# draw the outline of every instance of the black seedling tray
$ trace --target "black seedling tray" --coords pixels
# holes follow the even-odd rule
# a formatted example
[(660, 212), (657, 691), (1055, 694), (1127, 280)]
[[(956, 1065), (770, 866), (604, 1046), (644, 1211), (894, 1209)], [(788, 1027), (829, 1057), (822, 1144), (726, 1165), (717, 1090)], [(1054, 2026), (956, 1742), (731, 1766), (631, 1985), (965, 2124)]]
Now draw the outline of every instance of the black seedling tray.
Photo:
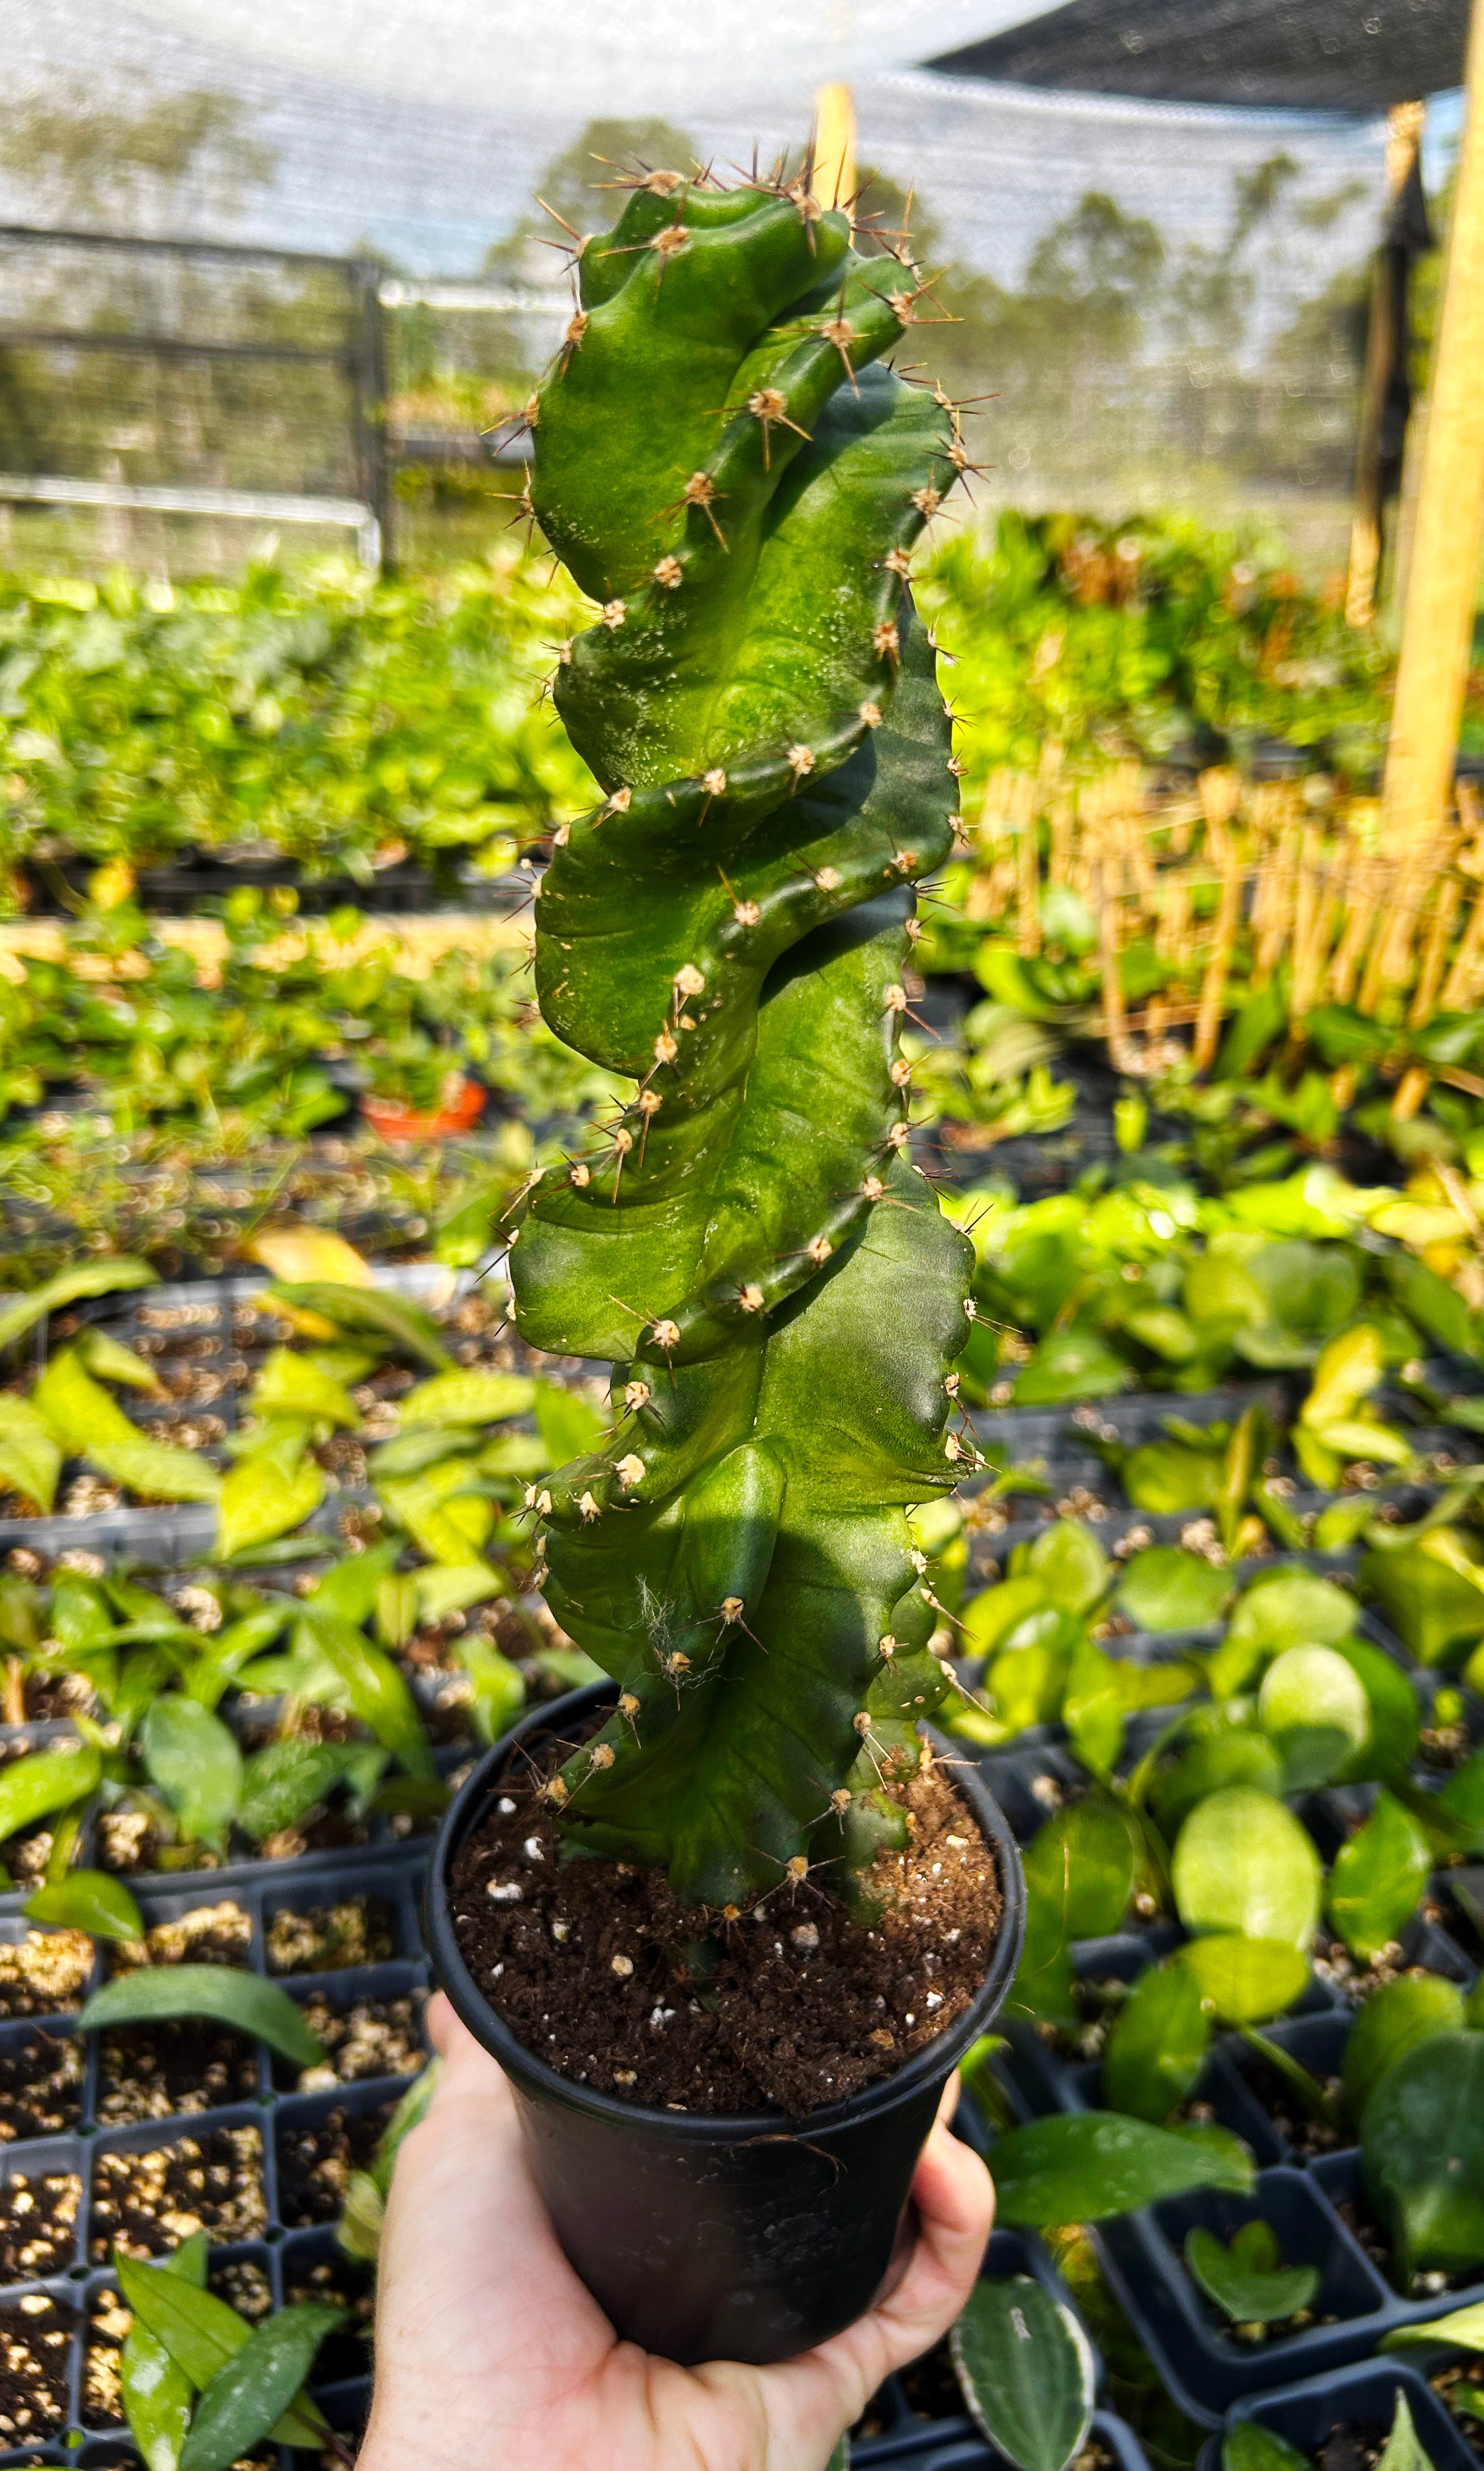
[[(890, 2458), (893, 2471), (1011, 2471), (1005, 2458), (971, 2426), (965, 2435), (954, 2436), (947, 2423), (940, 2434), (932, 2430), (924, 2430), (915, 2442)], [(1115, 2471), (1150, 2471), (1149, 2459), (1134, 2430), (1112, 2412), (1095, 2411), (1092, 2418), (1088, 2440), (1102, 2448)], [(865, 2446), (851, 2446), (851, 2465), (868, 2465), (883, 2459)], [(1451, 2462), (1438, 2471), (1454, 2471)]]
[[(1359, 2163), (1353, 2141), (1314, 2139), (1302, 2125), (1290, 2130), (1264, 2106), (1255, 2081), (1262, 2062), (1236, 2034), (1216, 2039), (1190, 2099), (1249, 2144), (1259, 2166), (1258, 2187), (1250, 2200), (1209, 2191), (1170, 2200), (1101, 2225), (1094, 2235), (1114, 2293), (1183, 2412), (1203, 2427), (1214, 2427), (1227, 2407), (1277, 2384), (1326, 2373), (1373, 2352), (1388, 2332), (1484, 2299), (1484, 2281), (1407, 2298), (1393, 2288), (1345, 2215), (1360, 2199)], [(1200, 2223), (1228, 2238), (1239, 2223), (1260, 2213), (1273, 2223), (1285, 2263), (1314, 2263), (1324, 2271), (1316, 2312), (1337, 2318), (1254, 2345), (1238, 2342), (1207, 2305), (1181, 2254), (1188, 2229)], [(1008, 2045), (998, 2066), (1026, 2113), (1039, 2116), (1101, 2107), (1101, 2057), (1067, 2058), (1025, 2021), (1008, 2015), (1000, 2024)], [(1085, 1773), (1063, 1741), (1045, 1738), (982, 1754), (980, 1766), (1019, 1842), (1026, 1843), (1050, 1811), (1085, 1784)], [(1263, 2033), (1322, 2081), (1336, 2072), (1354, 2010), (1342, 1976), (1316, 1970), (1296, 2008)], [(1073, 1966), (1081, 1978), (1131, 1980), (1184, 1941), (1182, 1926), (1166, 1921), (1074, 1946)], [(1478, 1967), (1430, 1912), (1447, 1913), (1447, 1873), (1443, 1873), (1402, 1937), (1403, 1961), (1471, 1987)], [(1331, 1803), (1335, 1841), (1342, 1833), (1343, 1796), (1319, 1794), (1305, 1810), (1312, 1825)]]
[[(492, 877), (461, 865), (433, 870), (412, 860), (376, 870), (365, 882), (349, 875), (306, 876), (291, 857), (246, 856), (234, 862), (218, 852), (183, 853), (175, 862), (138, 871), (134, 898), (147, 913), (172, 917), (209, 915), (244, 885), (267, 889), (291, 885), (296, 893), (298, 916), (319, 916), (347, 906), (360, 909), (370, 927), (387, 917), (447, 912), (503, 916), (515, 914), (530, 903), (540, 881), (540, 868), (517, 867)], [(85, 892), (93, 862), (66, 859), (43, 866), (28, 865), (32, 917), (73, 918)], [(532, 836), (529, 820), (512, 812), (511, 829), (525, 841)]]
[[(253, 2196), (236, 2237), (213, 2244), (213, 2264), (252, 2267), (275, 2308), (315, 2286), (328, 2268), (338, 2292), (352, 2298), (369, 2283), (365, 2270), (340, 2256), (332, 2234), (341, 2198), (338, 2172), (318, 2187), (295, 2159), (299, 2140), (343, 2126), (355, 2145), (367, 2149), (412, 2078), (387, 2074), (303, 2092), (267, 2048), (242, 2037), (247, 2091), (218, 2107), (121, 2124), (104, 2111), (100, 2036), (91, 2036), (74, 2122), (66, 2133), (17, 2138), (0, 2149), (0, 2224), (11, 2230), (15, 2183), (59, 2176), (76, 2185), (77, 2214), (65, 2253), (43, 2273), (14, 2272), (0, 2288), (0, 2325), (13, 2313), (22, 2330), (34, 2318), (22, 2302), (46, 2297), (72, 2319), (65, 2366), (66, 2408), (37, 2447), (0, 2436), (0, 2465), (42, 2461), (135, 2462), (123, 2424), (115, 2434), (88, 2397), (87, 2360), (94, 2311), (113, 2284), (100, 2194), (110, 2161), (193, 2144), (220, 2153), (224, 2135), (257, 2144)], [(242, 1920), (239, 1942), (245, 1969), (277, 1980), (294, 1998), (347, 2009), (365, 2001), (420, 2000), (430, 1982), (416, 1913), (426, 1847), (332, 1864), (278, 1863), (247, 1884), (218, 1875), (187, 1885), (140, 1884), (137, 1894), (148, 1929), (225, 1905)], [(315, 1959), (315, 1946), (286, 1930), (281, 1918), (323, 1915), (369, 1898), (377, 1961), (292, 1971), (272, 1957)], [(369, 2358), (353, 2334), (343, 2332), (325, 2346), (313, 2389), (333, 2425), (353, 2433), (364, 2421), (369, 2391)], [(42, 2037), (59, 2046), (74, 2038), (76, 2007), (0, 2025), (0, 2064)], [(108, 1956), (102, 1955), (77, 2000), (108, 1975)], [(21, 1924), (0, 1921), (6, 1942), (22, 1935)]]
[[(1478, 2471), (1478, 2459), (1422, 2374), (1410, 2364), (1368, 2360), (1275, 2390), (1253, 2394), (1235, 2405), (1226, 2416), (1225, 2428), (1249, 2419), (1276, 2434), (1303, 2453), (1315, 2458), (1332, 2432), (1347, 2425), (1377, 2425), (1383, 2431), (1390, 2428), (1398, 2394), (1404, 2393), (1422, 2449), (1437, 2471)], [(1220, 2471), (1221, 2438), (1213, 2436), (1201, 2451), (1196, 2471)]]

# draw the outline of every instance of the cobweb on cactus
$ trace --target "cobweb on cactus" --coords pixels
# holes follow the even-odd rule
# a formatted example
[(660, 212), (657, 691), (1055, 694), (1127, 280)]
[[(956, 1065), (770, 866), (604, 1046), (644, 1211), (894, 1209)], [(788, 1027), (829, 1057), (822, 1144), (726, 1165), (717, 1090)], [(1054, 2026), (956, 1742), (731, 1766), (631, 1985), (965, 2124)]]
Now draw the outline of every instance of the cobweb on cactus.
[(845, 1885), (905, 1824), (881, 1786), (917, 1764), (916, 1725), (950, 1686), (906, 1509), (952, 1486), (974, 1453), (947, 1430), (950, 1369), (965, 1341), (971, 1252), (907, 1158), (906, 1066), (895, 1055), (918, 883), (948, 855), (957, 809), (949, 716), (906, 580), (911, 545), (967, 462), (954, 406), (880, 365), (911, 322), (922, 287), (907, 260), (855, 254), (845, 214), (820, 211), (803, 182), (721, 186), (657, 172), (634, 189), (614, 230), (581, 248), (579, 308), (531, 410), (537, 454), (530, 500), (549, 542), (602, 615), (561, 654), (555, 703), (604, 800), (560, 835), (536, 907), (536, 979), (543, 1016), (564, 1041), (639, 1086), (603, 1145), (531, 1192), (510, 1263), (517, 1325), (531, 1345), (613, 1362), (611, 1437), (531, 1496), (546, 1537), (548, 1600), (560, 1623), (619, 1684), (618, 1711), (548, 1785), (573, 1847), (663, 1866), (683, 1900), (725, 1909), (825, 1861)]

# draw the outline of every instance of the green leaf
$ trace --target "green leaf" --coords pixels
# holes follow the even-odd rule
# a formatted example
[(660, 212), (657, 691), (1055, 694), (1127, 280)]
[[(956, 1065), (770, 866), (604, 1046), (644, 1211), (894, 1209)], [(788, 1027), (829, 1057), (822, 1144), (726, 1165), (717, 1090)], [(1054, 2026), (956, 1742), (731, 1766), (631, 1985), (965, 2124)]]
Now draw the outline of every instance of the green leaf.
[[(224, 2365), (243, 2349), (250, 2338), (250, 2328), (228, 2304), (210, 2293), (132, 2258), (115, 2245), (112, 2260), (123, 2296), (137, 2320), (153, 2333), (198, 2391), (205, 2389)], [(326, 2436), (326, 2424), (318, 2408), (306, 2399), (293, 2403), (274, 2433), (280, 2442), (318, 2449)]]
[(1307, 1948), (1319, 1918), (1322, 1872), (1318, 1855), (1306, 1830), (1282, 1802), (1250, 1786), (1237, 1785), (1213, 1793), (1186, 1819), (1175, 1847), (1171, 1876), (1177, 1910), (1191, 1932), (1237, 1932), (1254, 1939), (1281, 1940), (1298, 1948)]
[(1475, 2352), (1484, 2352), (1484, 2300), (1425, 2322), (1411, 2323), (1396, 2328), (1384, 2338), (1380, 2346), (1385, 2351), (1426, 2342), (1440, 2343)]
[(282, 1415), (302, 1416), (346, 1429), (355, 1429), (361, 1423), (360, 1413), (344, 1385), (306, 1355), (280, 1345), (268, 1354), (252, 1386), (247, 1403), (254, 1414), (267, 1418)]
[(1473, 2274), (1484, 2262), (1484, 2033), (1466, 2031), (1435, 2035), (1418, 2042), (1387, 2070), (1368, 2096), (1360, 2123), (1361, 2173), (1370, 2200), (1390, 2234), (1403, 2288), (1421, 2271)]
[[(268, 1743), (247, 1760), (237, 1821), (244, 1832), (259, 1843), (295, 1825), (329, 1797), (347, 1775), (347, 1746), (293, 1737)], [(364, 1753), (350, 1752), (350, 1757), (364, 1756)]]
[(109, 1393), (88, 1375), (76, 1349), (69, 1347), (51, 1360), (32, 1390), (31, 1403), (65, 1454), (80, 1455), (104, 1473), (142, 1495), (169, 1501), (214, 1500), (222, 1483), (217, 1471), (200, 1455), (141, 1435)]
[(75, 1343), (76, 1353), (88, 1373), (100, 1380), (107, 1380), (148, 1393), (159, 1394), (163, 1387), (156, 1370), (140, 1355), (106, 1331), (93, 1326), (85, 1326), (79, 1333)]
[(32, 1753), (0, 1770), (0, 1843), (47, 1815), (84, 1800), (98, 1785), (102, 1772), (100, 1754), (91, 1745)]
[(146, 1773), (177, 1813), (184, 1840), (223, 1847), (243, 1788), (243, 1758), (234, 1736), (215, 1714), (190, 1698), (173, 1692), (155, 1698), (146, 1713), (139, 1737)]
[(1393, 2424), (1376, 2471), (1433, 2471), (1431, 2460), (1417, 2436), (1405, 2391), (1399, 2389), (1396, 2395)]
[(303, 2303), (284, 2308), (251, 2331), (244, 2346), (221, 2367), (203, 2390), (180, 2459), (180, 2471), (229, 2471), (245, 2453), (272, 2431), (299, 2390), (326, 2336), (344, 2321), (344, 2311), (319, 2303)]
[(137, 1904), (122, 1882), (106, 1872), (84, 1869), (69, 1871), (64, 1878), (42, 1886), (30, 1899), (25, 1908), (27, 1918), (38, 1924), (87, 1931), (91, 1936), (126, 1942), (142, 1942), (145, 1927)]
[[(136, 2317), (124, 2344), (120, 2364), (122, 2393), (128, 2424), (149, 2471), (178, 2471), (180, 2453), (188, 2429), (194, 2389), (191, 2381), (153, 2332)], [(150, 2263), (144, 2270), (169, 2273), (198, 2289), (205, 2288), (209, 2248), (206, 2233), (199, 2231), (164, 2259)]]
[(327, 1485), (322, 1470), (309, 1457), (287, 1472), (270, 1457), (254, 1454), (241, 1458), (221, 1482), (216, 1552), (224, 1559), (290, 1532), (311, 1516), (323, 1499)]
[(1102, 2070), (1102, 2098), (1112, 2109), (1161, 2125), (1169, 2119), (1190, 2094), (1206, 2063), (1212, 2028), (1194, 1972), (1179, 1965), (1166, 1965), (1147, 1967), (1117, 2014), (1105, 2047)]
[(1282, 1763), (1276, 1749), (1264, 1734), (1242, 1723), (1232, 1721), (1221, 1708), (1203, 1713), (1203, 1723), (1169, 1767), (1157, 1770), (1150, 1789), (1150, 1803), (1167, 1838), (1174, 1837), (1190, 1813), (1214, 1791), (1239, 1785), (1278, 1798), (1283, 1782)]
[(417, 1621), (428, 1623), (438, 1622), (454, 1612), (506, 1592), (506, 1583), (501, 1574), (481, 1562), (462, 1565), (432, 1565), (421, 1567), (411, 1575)]
[(1081, 2449), (1089, 2429), (1095, 2394), (1095, 2365), (1086, 2335), (1071, 2310), (1056, 2301), (1032, 2277), (1019, 2276), (1003, 2281), (979, 2279), (951, 2334), (951, 2348), (958, 2382), (976, 2423), (1000, 2453), (1022, 2471), (1063, 2471)]
[(1123, 1703), (1119, 1667), (1089, 1638), (1082, 1638), (1074, 1649), (1066, 1681), (1062, 1713), (1072, 1748), (1087, 1769), (1105, 1783), (1110, 1778), (1121, 1753), (1123, 1735)]
[(1129, 1368), (1095, 1332), (1082, 1329), (1054, 1332), (1043, 1338), (1031, 1359), (1015, 1377), (1013, 1397), (1016, 1405), (1056, 1404), (1112, 1395), (1129, 1385)]
[(1340, 1849), (1332, 1865), (1325, 1903), (1330, 1921), (1353, 1954), (1367, 1963), (1401, 1933), (1418, 1904), (1431, 1870), (1431, 1851), (1423, 1831), (1402, 1805), (1383, 1791), (1370, 1818)]
[(1129, 1501), (1138, 1509), (1153, 1516), (1214, 1509), (1220, 1497), (1222, 1471), (1220, 1459), (1169, 1440), (1142, 1445), (1129, 1452), (1122, 1465), (1121, 1481)]
[(389, 1516), (407, 1530), (430, 1560), (464, 1568), (477, 1561), (495, 1522), (494, 1503), (480, 1492), (477, 1472), (464, 1458), (453, 1457), (406, 1477), (377, 1477), (379, 1493)]
[(315, 1618), (316, 1597), (304, 1600), (304, 1626), (342, 1682), (356, 1715), (412, 1775), (432, 1778), (436, 1773), (423, 1725), (406, 1680), (391, 1659), (345, 1623), (330, 1618)]
[(1231, 1588), (1230, 1574), (1214, 1568), (1201, 1556), (1175, 1545), (1154, 1545), (1133, 1557), (1126, 1565), (1118, 1589), (1119, 1607), (1142, 1630), (1156, 1633), (1202, 1629), (1216, 1620)]
[(270, 1309), (279, 1298), (302, 1310), (318, 1314), (343, 1331), (364, 1332), (389, 1343), (394, 1351), (424, 1364), (435, 1374), (455, 1369), (433, 1317), (408, 1300), (388, 1289), (317, 1281), (302, 1283), (274, 1283), (265, 1290), (260, 1302)]
[(1353, 1419), (1358, 1407), (1379, 1384), (1384, 1375), (1384, 1355), (1379, 1334), (1372, 1325), (1362, 1322), (1331, 1340), (1321, 1353), (1315, 1369), (1313, 1386), (1300, 1412), (1301, 1423), (1318, 1431)]
[(89, 1445), (82, 1453), (94, 1468), (143, 1499), (171, 1503), (214, 1502), (220, 1494), (223, 1480), (217, 1470), (199, 1453), (136, 1435), (128, 1440), (111, 1438)]
[(590, 1454), (600, 1447), (608, 1426), (605, 1421), (581, 1395), (541, 1380), (535, 1384), (534, 1406), (536, 1425), (554, 1468)]
[[(527, 1376), (473, 1370), (445, 1373), (418, 1385), (397, 1402), (401, 1427), (452, 1425), (457, 1426), (492, 1424), (528, 1412), (536, 1404), (538, 1385)], [(556, 1397), (570, 1398), (570, 1394), (555, 1392)]]
[(1354, 1598), (1334, 1583), (1306, 1570), (1284, 1568), (1254, 1580), (1235, 1607), (1227, 1633), (1231, 1642), (1258, 1651), (1261, 1659), (1294, 1647), (1319, 1644), (1332, 1646), (1349, 1637), (1355, 1626), (1357, 1609)]
[(1301, 1996), (1309, 1979), (1307, 1959), (1290, 1942), (1218, 1932), (1193, 1940), (1178, 1953), (1177, 1964), (1193, 1977), (1203, 1997), (1223, 2024), (1247, 2025), (1282, 2014)]
[(1367, 1745), (1370, 1733), (1370, 1704), (1362, 1681), (1351, 1663), (1335, 1650), (1321, 1644), (1285, 1649), (1270, 1664), (1259, 1691), (1258, 1713), (1260, 1724), (1277, 1745), (1284, 1759), (1285, 1791), (1300, 1792), (1323, 1785)]
[(1308, 2457), (1253, 2418), (1235, 2420), (1222, 2440), (1221, 2459), (1222, 2471), (1312, 2471)]
[(1454, 2034), (1464, 2026), (1464, 1995), (1455, 1985), (1436, 1975), (1405, 1975), (1381, 1986), (1358, 2010), (1346, 2040), (1342, 2068), (1345, 2096), (1352, 2120), (1358, 2124), (1373, 2091), (1389, 2070), (1416, 2045), (1439, 2034)]
[(1375, 1549), (1363, 1557), (1358, 1571), (1363, 1588), (1377, 1600), (1397, 1636), (1423, 1665), (1460, 1663), (1472, 1644), (1484, 1637), (1484, 1566), (1478, 1562), (1476, 1542), (1446, 1528), (1432, 1531), (1412, 1544)]
[(1057, 1913), (1065, 1941), (1105, 1937), (1119, 1928), (1135, 1887), (1138, 1850), (1127, 1817), (1116, 1801), (1091, 1794), (1046, 1820), (1024, 1857), (1027, 1891), (1039, 1904)]
[(1007, 2226), (1035, 2228), (1102, 2220), (1206, 2185), (1247, 2194), (1256, 2177), (1252, 2157), (1238, 2139), (1218, 2129), (1185, 2134), (1111, 2111), (1093, 2110), (1036, 2120), (996, 2140), (989, 2159), (997, 2189), (998, 2219)]
[(11, 1394), (0, 1392), (0, 1489), (10, 1489), (46, 1515), (52, 1511), (63, 1454), (45, 1424), (28, 1402)]
[(232, 1966), (186, 1964), (133, 1970), (107, 1983), (88, 1999), (77, 2020), (82, 2032), (182, 2018), (205, 2017), (260, 2041), (300, 2068), (324, 2064), (326, 2053), (300, 2008), (279, 1985)]
[(1076, 1616), (1090, 1613), (1102, 1598), (1111, 1575), (1110, 1563), (1094, 1534), (1079, 1521), (1065, 1518), (1050, 1525), (1031, 1543), (1025, 1566), (1026, 1574), (1037, 1578), (1049, 1603)]
[(26, 1295), (13, 1299), (0, 1310), (0, 1352), (9, 1348), (53, 1312), (74, 1303), (107, 1293), (134, 1289), (156, 1283), (157, 1275), (146, 1262), (128, 1257), (110, 1257), (73, 1264)]
[(1310, 2306), (1320, 2285), (1320, 2271), (1312, 2266), (1281, 2267), (1277, 2238), (1266, 2221), (1258, 2220), (1240, 2226), (1228, 2247), (1206, 2227), (1192, 2227), (1186, 2238), (1184, 2253), (1188, 2269), (1202, 2291), (1235, 2323), (1271, 2323), (1281, 2321)]

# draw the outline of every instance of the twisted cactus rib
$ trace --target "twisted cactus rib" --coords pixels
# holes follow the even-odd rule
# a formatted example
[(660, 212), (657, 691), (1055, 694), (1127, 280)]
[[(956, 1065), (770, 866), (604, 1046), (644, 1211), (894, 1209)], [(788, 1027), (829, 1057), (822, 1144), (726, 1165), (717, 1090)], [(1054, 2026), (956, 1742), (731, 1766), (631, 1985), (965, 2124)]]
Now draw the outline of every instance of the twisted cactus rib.
[(802, 188), (718, 189), (659, 174), (633, 194), (615, 230), (580, 255), (581, 305), (538, 399), (532, 506), (549, 541), (602, 614), (562, 655), (556, 705), (606, 797), (559, 838), (536, 908), (540, 1008), (559, 1037), (640, 1085), (604, 1150), (540, 1184), (510, 1262), (518, 1330), (536, 1347), (614, 1361), (612, 1439), (541, 1489), (552, 1611), (621, 1687), (619, 1713), (551, 1786), (573, 1845), (664, 1866), (682, 1899), (725, 1908), (826, 1857), (860, 1867), (903, 1823), (878, 1790), (885, 1763), (915, 1764), (914, 1722), (948, 1687), (905, 1511), (955, 1480), (944, 1378), (963, 1345), (971, 1253), (907, 1158), (907, 1069), (895, 1056), (917, 881), (947, 855), (955, 806), (948, 718), (904, 579), (909, 547), (965, 460), (952, 406), (875, 365), (910, 320), (912, 293), (896, 260), (857, 258), (843, 214), (819, 214)]

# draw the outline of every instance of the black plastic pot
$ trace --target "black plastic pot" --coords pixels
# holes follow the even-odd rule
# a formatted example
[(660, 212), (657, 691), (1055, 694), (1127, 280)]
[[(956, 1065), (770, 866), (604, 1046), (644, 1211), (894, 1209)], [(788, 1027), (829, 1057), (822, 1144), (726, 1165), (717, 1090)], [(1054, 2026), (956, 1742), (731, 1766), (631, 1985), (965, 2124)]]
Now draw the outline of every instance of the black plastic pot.
[(969, 2012), (890, 2078), (797, 2124), (774, 2111), (741, 2116), (691, 2114), (629, 2104), (561, 2076), (524, 2048), (486, 2001), (466, 1967), (454, 1932), (449, 1887), (454, 1861), (516, 1753), (578, 1729), (614, 1695), (601, 1683), (528, 1717), (480, 1761), (446, 1817), (430, 1873), (427, 1925), (434, 1968), (463, 2022), (505, 2070), (515, 2088), (536, 2178), (566, 2253), (622, 2337), (687, 2365), (720, 2358), (764, 2365), (795, 2356), (857, 2320), (890, 2283), (908, 2252), (907, 2195), (912, 2175), (949, 2073), (996, 2015), (1015, 1972), (1024, 1926), (1025, 1882), (1010, 1828), (971, 1766), (957, 1779), (996, 1856), (1005, 1909), (989, 1973)]

